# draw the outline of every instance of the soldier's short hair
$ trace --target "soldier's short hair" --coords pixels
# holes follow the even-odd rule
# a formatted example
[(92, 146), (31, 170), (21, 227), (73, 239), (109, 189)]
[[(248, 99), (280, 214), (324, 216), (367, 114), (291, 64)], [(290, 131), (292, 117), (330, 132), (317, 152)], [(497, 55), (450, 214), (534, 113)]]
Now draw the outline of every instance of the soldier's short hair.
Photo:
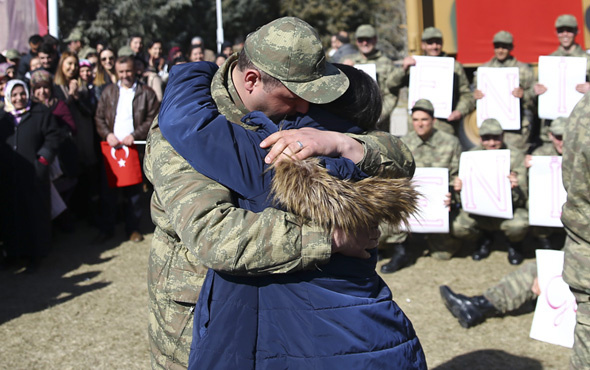
[(237, 67), (239, 71), (244, 71), (247, 69), (253, 69), (259, 72), (261, 76), (261, 79), (264, 85), (263, 90), (268, 93), (278, 87), (283, 85), (279, 80), (271, 76), (265, 72), (256, 67), (247, 55), (244, 48), (238, 53), (238, 58)]

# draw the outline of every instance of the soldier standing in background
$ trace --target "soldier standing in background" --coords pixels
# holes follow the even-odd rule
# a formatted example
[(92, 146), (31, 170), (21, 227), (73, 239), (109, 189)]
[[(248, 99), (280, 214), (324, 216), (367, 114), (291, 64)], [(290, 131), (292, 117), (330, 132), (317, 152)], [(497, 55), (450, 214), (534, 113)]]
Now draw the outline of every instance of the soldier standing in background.
[[(447, 119), (437, 119), (436, 124), (436, 128), (453, 135), (458, 136), (460, 120), (475, 109), (475, 102), (463, 66), (455, 60), (454, 65), (453, 88), (453, 102), (452, 111)], [(443, 39), (442, 33), (439, 29), (432, 27), (428, 27), (423, 32), (421, 37), (422, 41), (421, 47), (426, 56), (443, 57), (448, 56), (442, 51)], [(409, 75), (410, 67), (416, 65), (416, 61), (411, 55), (403, 59), (403, 68), (397, 69), (387, 77), (387, 88), (397, 91), (404, 86), (409, 86)]]
[[(482, 67), (504, 68), (509, 67), (517, 67), (519, 70), (519, 86), (512, 91), (512, 95), (520, 100), (521, 129), (513, 131), (504, 131), (504, 139), (506, 143), (516, 149), (527, 152), (530, 138), (531, 124), (535, 107), (534, 101), (535, 97), (533, 89), (534, 81), (534, 73), (530, 66), (517, 60), (511, 53), (514, 47), (512, 34), (506, 31), (500, 31), (493, 36), (494, 56), (492, 59), (481, 66)], [(485, 96), (481, 90), (477, 89), (472, 93), (477, 101)], [(477, 87), (477, 74), (475, 74), (473, 84)]]
[(378, 38), (374, 27), (368, 24), (365, 24), (358, 27), (355, 33), (356, 42), (359, 53), (345, 58), (344, 64), (375, 64), (376, 68), (377, 82), (382, 93), (383, 102), (382, 113), (377, 126), (378, 129), (388, 132), (390, 131), (390, 116), (397, 103), (398, 98), (396, 90), (387, 88), (386, 81), (388, 77), (396, 69), (392, 60), (376, 47)]

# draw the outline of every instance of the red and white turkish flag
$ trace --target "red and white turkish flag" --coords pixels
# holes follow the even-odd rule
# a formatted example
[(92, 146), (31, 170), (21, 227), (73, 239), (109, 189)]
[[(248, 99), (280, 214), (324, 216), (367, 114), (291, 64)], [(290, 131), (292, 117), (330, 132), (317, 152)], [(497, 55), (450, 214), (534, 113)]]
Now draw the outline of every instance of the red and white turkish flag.
[(128, 147), (124, 145), (118, 148), (112, 147), (105, 141), (100, 142), (107, 175), (108, 184), (110, 188), (130, 186), (138, 184), (143, 181), (141, 167), (138, 152), (135, 145)]

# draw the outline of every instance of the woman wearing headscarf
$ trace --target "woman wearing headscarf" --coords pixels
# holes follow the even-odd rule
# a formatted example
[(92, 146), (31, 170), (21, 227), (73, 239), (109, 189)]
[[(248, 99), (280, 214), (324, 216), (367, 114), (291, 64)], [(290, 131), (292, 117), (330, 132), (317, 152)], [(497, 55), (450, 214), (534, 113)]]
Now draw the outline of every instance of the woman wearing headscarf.
[(31, 102), (26, 84), (20, 80), (12, 80), (7, 83), (5, 91), (6, 99), (4, 108), (0, 113), (0, 158), (0, 173), (2, 177), (0, 184), (0, 197), (2, 198), (0, 210), (0, 238), (3, 242), (4, 256), (11, 257), (23, 257), (27, 259), (27, 267), (33, 271), (38, 265), (40, 258), (48, 254), (50, 243), (50, 213), (51, 209), (50, 196), (49, 167), (56, 155), (61, 141), (61, 134), (54, 118), (48, 108), (41, 104)]

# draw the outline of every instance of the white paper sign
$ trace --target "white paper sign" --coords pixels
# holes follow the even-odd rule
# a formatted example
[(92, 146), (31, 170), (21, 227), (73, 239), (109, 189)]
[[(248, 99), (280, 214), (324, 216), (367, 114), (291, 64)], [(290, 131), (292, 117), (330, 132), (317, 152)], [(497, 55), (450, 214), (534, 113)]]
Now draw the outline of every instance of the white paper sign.
[(416, 65), (410, 68), (408, 108), (410, 111), (418, 99), (429, 99), (435, 108), (434, 117), (446, 119), (452, 113), (453, 90), (454, 58), (446, 57), (413, 56), (416, 61)]
[(481, 67), (477, 69), (477, 89), (483, 92), (484, 97), (476, 101), (477, 109), (477, 124), (479, 128), (483, 121), (489, 118), (494, 118), (498, 120), (504, 130), (519, 130), (521, 126), (520, 121), (520, 100), (512, 95), (512, 91), (519, 86), (519, 71), (518, 67), (501, 68)]
[(355, 64), (354, 67), (358, 69), (363, 71), (373, 78), (376, 82), (377, 80), (376, 64), (372, 63), (369, 63), (365, 64)]
[(510, 171), (510, 150), (505, 149), (503, 150), (481, 150), (465, 152), (461, 154), (459, 170), (459, 177), (462, 181), (461, 199), (462, 203), (462, 207), (467, 213), (506, 219), (513, 219), (512, 200), (510, 182), (508, 178)]
[(422, 193), (418, 200), (418, 212), (410, 218), (409, 223), (411, 232), (416, 233), (449, 233), (449, 211), (444, 205), (445, 197), (449, 190), (448, 177), (448, 168), (416, 168), (412, 181), (416, 186), (416, 190)]
[(529, 170), (529, 224), (536, 226), (564, 227), (560, 220), (562, 207), (566, 200), (567, 194), (563, 186), (561, 166), (562, 162), (562, 157), (558, 156), (533, 156), (532, 165)]
[(574, 329), (576, 322), (576, 313), (577, 307), (575, 299), (568, 286), (563, 280), (562, 275), (564, 256), (564, 251), (544, 250), (536, 250), (538, 278), (541, 294), (538, 299), (530, 333), (530, 337), (538, 340), (571, 348), (574, 341)]
[(582, 57), (570, 57), (540, 56), (538, 68), (539, 83), (547, 87), (547, 91), (539, 96), (538, 105), (538, 114), (540, 118), (551, 119), (569, 116), (574, 107), (583, 95), (575, 90), (576, 85), (584, 83), (586, 78), (586, 58)]

